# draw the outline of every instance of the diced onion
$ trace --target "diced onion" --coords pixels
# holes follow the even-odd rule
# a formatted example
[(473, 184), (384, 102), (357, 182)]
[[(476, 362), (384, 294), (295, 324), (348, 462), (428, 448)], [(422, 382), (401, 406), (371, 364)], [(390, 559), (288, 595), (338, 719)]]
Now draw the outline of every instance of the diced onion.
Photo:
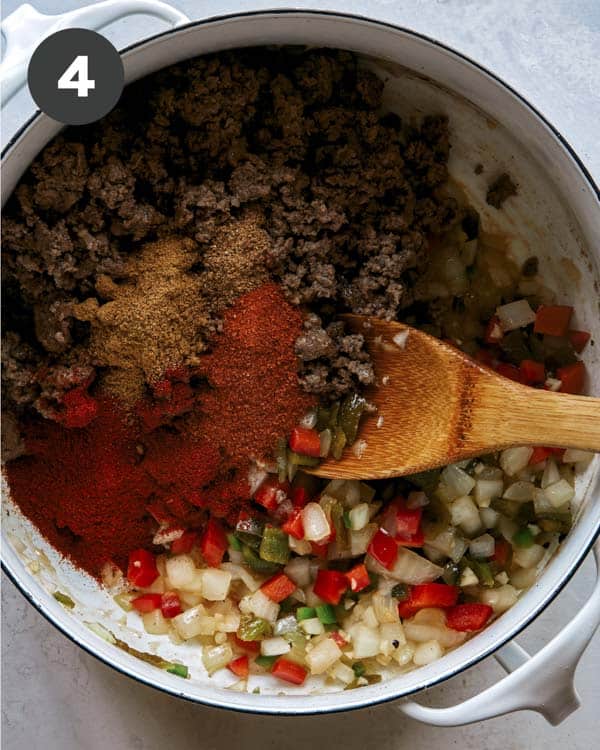
[(301, 426), (307, 429), (314, 429), (317, 423), (317, 413), (315, 409), (310, 409), (304, 416), (300, 421)]
[(385, 655), (389, 655), (393, 654), (394, 650), (401, 646), (405, 645), (406, 641), (405, 633), (402, 625), (399, 621), (392, 623), (386, 623), (381, 625), (380, 630), (380, 640), (379, 651)]
[(574, 463), (588, 465), (592, 460), (595, 454), (591, 452), (570, 448), (565, 450), (562, 459), (563, 463)]
[(545, 386), (548, 390), (556, 392), (559, 391), (562, 385), (562, 380), (548, 377), (545, 381)]
[(344, 664), (340, 660), (331, 667), (328, 674), (333, 678), (346, 685), (347, 685), (355, 681), (356, 676), (352, 668)]
[(274, 637), (270, 638), (267, 638), (261, 641), (261, 654), (264, 656), (278, 656), (289, 652), (291, 648), (291, 644), (282, 637)]
[(398, 607), (397, 600), (390, 595), (385, 595), (379, 592), (375, 592), (372, 597), (373, 609), (376, 617), (379, 624), (394, 623), (399, 621)]
[(488, 508), (492, 499), (503, 496), (502, 495), (504, 484), (502, 479), (486, 479), (478, 478), (475, 485), (474, 496), (478, 506), (481, 508)]
[(312, 549), (310, 542), (304, 539), (299, 540), (289, 534), (288, 543), (291, 550), (295, 552), (299, 555), (307, 555), (311, 553)]
[(523, 568), (533, 568), (538, 564), (544, 555), (545, 549), (540, 545), (534, 544), (528, 547), (514, 547), (513, 559), (516, 564)]
[(360, 503), (349, 511), (350, 528), (354, 531), (360, 531), (369, 523), (369, 505), (366, 503)]
[(534, 484), (526, 481), (516, 481), (507, 488), (502, 497), (506, 499), (518, 502), (530, 502), (533, 498)]
[(311, 582), (310, 563), (309, 558), (305, 557), (296, 557), (291, 560), (284, 569), (285, 574), (300, 587), (305, 587)]
[(415, 509), (427, 506), (429, 504), (429, 500), (424, 492), (420, 491), (413, 491), (408, 494), (406, 504), (407, 508)]
[(409, 334), (409, 330), (403, 330), (394, 335), (393, 340), (392, 338), (393, 343), (401, 349), (405, 349)]
[(352, 556), (357, 556), (366, 553), (368, 547), (370, 542), (377, 530), (377, 525), (370, 523), (359, 531), (352, 530), (350, 533), (350, 550)]
[(527, 300), (521, 299), (501, 306), (496, 309), (496, 314), (500, 321), (502, 329), (506, 332), (527, 326), (535, 321), (536, 314), (532, 309)]
[[(511, 519), (507, 518), (506, 516), (500, 515), (498, 522), (498, 528), (503, 538), (511, 543), (515, 534), (518, 530), (518, 526), (516, 522)], [(534, 504), (535, 502), (535, 493), (534, 495)]]
[(388, 570), (382, 566), (373, 558), (369, 554), (366, 558), (366, 564), (368, 569), (401, 582), (415, 585), (433, 581), (440, 577), (443, 573), (443, 569), (420, 555), (405, 547), (399, 547), (397, 559), (392, 568)]
[(318, 503), (310, 502), (304, 508), (302, 512), (302, 518), (305, 538), (307, 541), (322, 542), (330, 536), (331, 531), (328, 519), (320, 505)]
[(492, 607), (496, 613), (501, 613), (507, 610), (515, 604), (518, 598), (515, 588), (511, 584), (507, 584), (498, 588), (490, 589), (484, 589), (481, 593), (481, 601), (486, 604)]
[(287, 616), (278, 620), (275, 624), (273, 633), (277, 636), (280, 636), (284, 634), (296, 631), (298, 627), (298, 623), (295, 616), (291, 614)]
[(171, 587), (176, 589), (181, 588), (192, 582), (197, 571), (193, 559), (187, 555), (177, 555), (166, 560), (166, 573)]
[(224, 667), (233, 659), (233, 652), (231, 646), (226, 643), (226, 644), (210, 647), (203, 647), (202, 660), (203, 664), (209, 675), (211, 675), (215, 672)]
[(255, 578), (244, 566), (229, 562), (221, 564), (221, 569), (225, 570), (231, 574), (233, 580), (241, 580), (252, 593), (257, 590), (261, 584), (261, 582)]
[(483, 525), (486, 529), (490, 529), (495, 527), (498, 521), (500, 513), (491, 508), (482, 508), (480, 511), (480, 517)]
[(465, 567), (462, 572), (459, 582), (459, 587), (466, 587), (476, 585), (479, 583), (478, 577), (470, 567)]
[(465, 495), (469, 494), (475, 485), (475, 480), (459, 467), (455, 465), (448, 465), (442, 472), (440, 478), (449, 491), (449, 499), (453, 499)]
[(537, 576), (537, 571), (535, 567), (524, 567), (518, 569), (511, 573), (510, 580), (511, 584), (517, 589), (521, 590), (529, 588), (535, 583)]
[(510, 476), (513, 476), (526, 467), (533, 453), (533, 448), (529, 447), (517, 447), (504, 450), (500, 456), (500, 465), (504, 472)]
[(351, 638), (354, 658), (357, 659), (367, 658), (375, 656), (379, 653), (379, 648), (380, 638), (378, 629), (368, 627), (361, 624), (355, 624), (349, 630), (349, 634)]
[(151, 612), (142, 615), (142, 620), (145, 631), (149, 634), (154, 635), (163, 635), (169, 632), (169, 624), (162, 614), (161, 609), (156, 609)]
[(465, 635), (447, 627), (445, 621), (445, 615), (443, 611), (437, 608), (427, 608), (419, 611), (411, 620), (404, 621), (403, 625), (406, 636), (409, 640), (421, 643), (433, 640), (437, 641), (446, 648), (453, 647), (462, 643), (465, 639)]
[(440, 658), (443, 654), (443, 650), (440, 644), (437, 640), (430, 640), (417, 646), (414, 651), (413, 659), (413, 663), (418, 666), (424, 666)]
[(574, 488), (563, 478), (557, 482), (548, 486), (544, 489), (544, 493), (550, 504), (555, 508), (561, 507), (572, 500), (574, 496)]
[(320, 620), (316, 617), (314, 618), (308, 618), (300, 622), (300, 627), (308, 634), (314, 636), (323, 634), (325, 631), (324, 627)]
[(202, 619), (206, 616), (206, 611), (203, 605), (199, 604), (178, 615), (172, 620), (178, 634), (183, 640), (187, 640), (201, 634), (203, 628), (202, 623)]
[(367, 441), (363, 439), (359, 439), (353, 443), (352, 447), (352, 451), (356, 458), (361, 459), (367, 447)]
[(481, 527), (481, 521), (478, 508), (469, 496), (463, 496), (455, 500), (450, 507), (451, 520), (453, 524), (461, 527), (466, 534), (471, 535), (477, 533)]
[(202, 593), (204, 598), (210, 601), (224, 601), (227, 597), (232, 577), (231, 573), (227, 571), (214, 568), (206, 568), (203, 572), (203, 580)]
[(312, 675), (321, 674), (325, 672), (336, 662), (341, 658), (342, 652), (335, 642), (330, 638), (326, 638), (306, 653), (306, 661)]
[(333, 435), (331, 429), (326, 429), (319, 433), (320, 445), (320, 457), (325, 458), (328, 456), (331, 449), (332, 439)]
[(469, 545), (469, 550), (473, 557), (480, 558), (489, 558), (494, 554), (495, 546), (495, 539), (489, 534), (484, 534), (471, 541)]
[(269, 622), (274, 623), (277, 619), (279, 611), (279, 605), (270, 599), (259, 589), (252, 594), (242, 599), (239, 606), (241, 611), (253, 613), (257, 617), (261, 618)]
[(561, 477), (559, 470), (555, 461), (550, 458), (546, 462), (540, 484), (542, 489), (543, 489), (559, 481)]

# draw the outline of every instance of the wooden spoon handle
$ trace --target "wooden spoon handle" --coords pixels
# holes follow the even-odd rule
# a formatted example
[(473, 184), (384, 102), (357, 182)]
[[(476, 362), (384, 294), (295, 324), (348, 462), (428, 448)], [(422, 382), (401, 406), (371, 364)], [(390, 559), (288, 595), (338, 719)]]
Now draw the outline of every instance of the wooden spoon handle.
[(600, 452), (600, 399), (534, 389), (494, 377), (481, 379), (476, 385), (479, 408), (473, 415), (473, 422), (471, 426), (471, 439), (491, 446), (536, 445), (555, 447), (569, 447)]

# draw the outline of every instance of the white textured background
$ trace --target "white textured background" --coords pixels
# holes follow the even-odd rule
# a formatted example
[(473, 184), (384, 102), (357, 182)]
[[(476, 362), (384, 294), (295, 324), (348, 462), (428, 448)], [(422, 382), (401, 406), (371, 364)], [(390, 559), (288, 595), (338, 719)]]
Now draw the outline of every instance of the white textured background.
[[(30, 607), (5, 577), (2, 588), (2, 747), (11, 750), (157, 750), (165, 748), (230, 750), (234, 748), (304, 750), (318, 743), (353, 750), (425, 750), (474, 749), (497, 750), (554, 749), (587, 750), (598, 746), (600, 691), (600, 638), (598, 633), (585, 655), (575, 680), (584, 706), (558, 728), (551, 728), (536, 714), (523, 713), (464, 728), (450, 729), (431, 728), (406, 719), (391, 705), (344, 715), (298, 719), (243, 716), (184, 703), (126, 679), (75, 647)], [(350, 0), (334, 2), (261, 2), (180, 0), (172, 3), (193, 18), (255, 8), (286, 7), (344, 10), (407, 26), (441, 40), (487, 66), (527, 97), (566, 137), (600, 183), (600, 148), (598, 137), (600, 118), (600, 0)], [(594, 567), (589, 559), (566, 589), (519, 641), (532, 652), (543, 646), (584, 602), (591, 588)], [(445, 706), (476, 693), (503, 674), (492, 658), (429, 693), (428, 703)], [(114, 43), (121, 46), (161, 29), (161, 23), (137, 16), (135, 21), (119, 23), (106, 31)], [(2, 117), (4, 142), (34, 109), (26, 93), (17, 96)], [(73, 0), (32, 0), (37, 9), (51, 14), (83, 5)], [(16, 0), (3, 0), (4, 16), (21, 4)]]

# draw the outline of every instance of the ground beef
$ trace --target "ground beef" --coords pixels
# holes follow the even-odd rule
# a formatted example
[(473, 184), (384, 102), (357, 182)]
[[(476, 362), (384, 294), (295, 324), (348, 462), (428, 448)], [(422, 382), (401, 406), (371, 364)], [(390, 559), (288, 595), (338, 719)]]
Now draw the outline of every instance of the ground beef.
[(419, 124), (404, 125), (396, 115), (380, 111), (383, 82), (346, 52), (252, 49), (209, 56), (178, 64), (127, 87), (119, 106), (99, 123), (66, 130), (44, 149), (24, 176), (6, 208), (3, 230), (4, 275), (13, 309), (5, 329), (4, 403), (12, 410), (34, 405), (42, 411), (89, 366), (89, 327), (69, 315), (69, 307), (93, 295), (99, 274), (121, 281), (130, 255), (147, 242), (176, 235), (194, 238), (201, 254), (208, 251), (221, 228), (249, 211), (259, 211), (272, 244), (266, 264), (290, 300), (312, 313), (297, 346), (301, 382), (308, 391), (331, 399), (373, 380), (373, 371), (361, 337), (346, 335), (334, 315), (343, 310), (395, 319), (412, 300), (412, 285), (427, 266), (430, 235), (447, 230), (462, 219), (461, 208), (444, 192), (449, 145), (446, 117), (427, 117)]
[(517, 195), (517, 186), (512, 179), (507, 173), (503, 173), (490, 184), (486, 196), (486, 202), (490, 205), (497, 209), (501, 209), (503, 204), (509, 197)]

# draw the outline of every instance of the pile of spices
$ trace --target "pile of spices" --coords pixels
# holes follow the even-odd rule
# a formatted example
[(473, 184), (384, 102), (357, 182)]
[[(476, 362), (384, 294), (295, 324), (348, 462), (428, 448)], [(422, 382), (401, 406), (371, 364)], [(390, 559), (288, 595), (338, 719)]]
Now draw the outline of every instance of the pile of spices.
[(144, 384), (157, 379), (166, 368), (176, 365), (196, 364), (198, 355), (204, 350), (207, 325), (206, 309), (201, 292), (202, 284), (198, 275), (189, 272), (199, 257), (195, 243), (188, 239), (175, 238), (146, 244), (138, 254), (134, 256), (126, 268), (124, 283), (118, 284), (105, 276), (100, 276), (96, 283), (96, 290), (103, 303), (93, 297), (73, 307), (74, 316), (91, 324), (90, 350), (95, 365), (112, 368), (106, 379), (105, 386), (118, 397), (128, 404), (142, 397)]
[(254, 460), (271, 456), (276, 438), (286, 435), (315, 400), (299, 388), (294, 343), (302, 328), (302, 312), (287, 302), (279, 286), (269, 282), (241, 296), (224, 315), (222, 333), (215, 335), (211, 352), (201, 356), (196, 367), (171, 368), (154, 386), (154, 394), (128, 413), (117, 400), (100, 391), (93, 399), (80, 388), (70, 399), (62, 423), (39, 419), (25, 426), (26, 454), (6, 466), (13, 499), (53, 545), (92, 575), (98, 576), (103, 563), (110, 559), (122, 566), (130, 550), (151, 545), (157, 519), (170, 517), (198, 526), (208, 514), (233, 521), (251, 501), (247, 475)]
[(224, 308), (229, 306), (241, 295), (256, 288), (267, 280), (268, 275), (264, 265), (268, 252), (271, 248), (272, 242), (268, 234), (259, 226), (260, 216), (254, 213), (250, 213), (243, 218), (230, 222), (217, 230), (214, 240), (202, 257), (204, 270), (201, 276), (203, 294), (213, 313), (219, 314)]

